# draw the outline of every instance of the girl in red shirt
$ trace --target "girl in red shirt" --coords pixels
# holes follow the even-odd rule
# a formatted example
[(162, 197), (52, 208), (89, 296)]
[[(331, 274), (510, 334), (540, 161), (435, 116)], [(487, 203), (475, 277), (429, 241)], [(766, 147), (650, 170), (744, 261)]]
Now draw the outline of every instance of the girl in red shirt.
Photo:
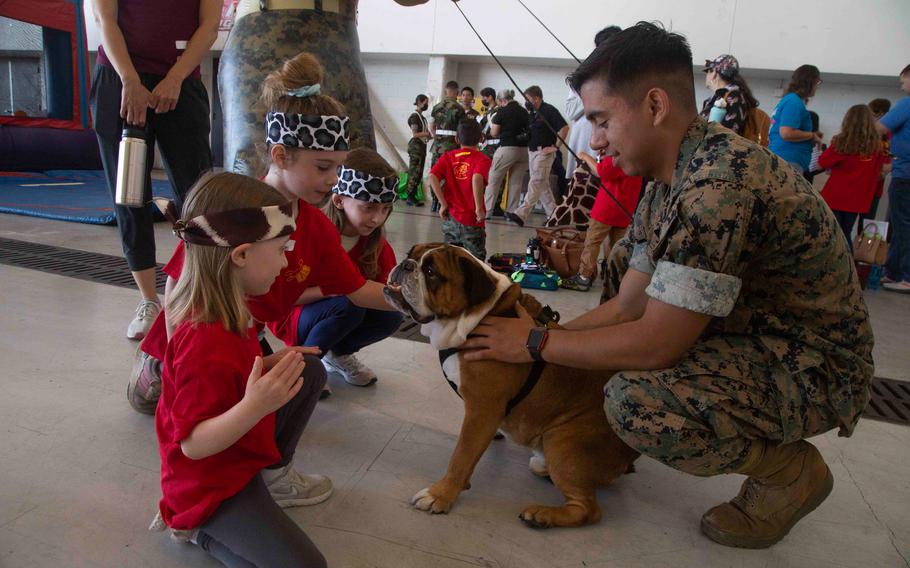
[[(287, 253), (288, 264), (265, 295), (247, 298), (251, 313), (260, 323), (284, 321), (295, 307), (308, 301), (302, 294), (315, 285), (326, 296), (346, 296), (357, 306), (378, 310), (395, 311), (384, 299), (382, 283), (364, 279), (342, 246), (338, 232), (327, 218), (315, 206), (325, 201), (338, 179), (338, 170), (348, 153), (347, 120), (343, 106), (333, 98), (319, 92), (324, 70), (318, 61), (308, 53), (301, 53), (270, 74), (264, 82), (262, 100), (268, 110), (266, 117), (266, 143), (269, 160), (268, 170), (262, 180), (290, 199), (296, 200), (298, 211), (294, 235), (295, 249)], [(128, 385), (128, 401), (138, 411), (153, 415), (160, 390), (160, 365), (168, 340), (166, 319), (159, 316), (141, 347), (142, 354)], [(181, 242), (163, 271), (168, 275), (165, 298), (178, 279), (182, 268), (184, 248)]]
[(179, 222), (172, 202), (164, 209), (181, 241), (187, 243), (182, 274), (167, 299), (168, 318), (175, 329), (164, 354), (162, 389), (155, 420), (160, 455), (162, 497), (154, 527), (172, 529), (176, 537), (192, 541), (225, 565), (286, 566), (325, 566), (325, 559), (308, 537), (271, 496), (267, 484), (280, 479), (287, 486), (298, 475), (291, 466), (297, 442), (314, 409), (325, 375), (314, 348), (293, 347), (264, 357), (244, 297), (265, 294), (288, 262), (285, 253), (293, 244), (288, 240), (294, 229), (294, 205), (275, 189), (257, 180), (230, 172), (202, 177), (189, 195)]
[[(364, 279), (384, 284), (396, 263), (395, 254), (385, 238), (383, 226), (391, 213), (396, 196), (398, 180), (395, 170), (375, 151), (363, 148), (349, 152), (330, 200), (322, 209), (340, 235), (342, 245)], [(345, 296), (327, 297), (318, 286), (311, 286), (301, 294), (300, 302), (284, 320), (269, 325), (273, 332), (288, 345), (306, 345), (320, 347), (327, 371), (338, 372), (348, 384), (364, 387), (376, 384), (376, 374), (357, 359), (355, 353), (365, 347), (388, 337), (400, 327), (403, 314), (361, 307)]]
[(835, 215), (848, 241), (852, 247), (851, 232), (858, 215), (869, 211), (884, 164), (891, 163), (888, 155), (883, 151), (881, 137), (876, 131), (874, 115), (866, 104), (851, 106), (843, 119), (841, 132), (833, 138), (829, 147), (819, 158), (819, 167), (830, 170), (830, 176), (821, 192), (822, 196)]

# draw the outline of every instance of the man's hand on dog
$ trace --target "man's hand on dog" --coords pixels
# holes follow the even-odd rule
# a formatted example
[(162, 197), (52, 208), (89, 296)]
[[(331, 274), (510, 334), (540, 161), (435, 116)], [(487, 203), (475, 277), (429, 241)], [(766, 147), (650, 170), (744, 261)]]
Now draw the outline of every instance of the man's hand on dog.
[(527, 349), (526, 344), (529, 333), (536, 325), (533, 319), (520, 303), (516, 303), (515, 307), (518, 318), (507, 318), (491, 316), (485, 317), (461, 347), (467, 351), (464, 356), (465, 360), (472, 361), (491, 359), (513, 363), (521, 363), (532, 362), (533, 359)]

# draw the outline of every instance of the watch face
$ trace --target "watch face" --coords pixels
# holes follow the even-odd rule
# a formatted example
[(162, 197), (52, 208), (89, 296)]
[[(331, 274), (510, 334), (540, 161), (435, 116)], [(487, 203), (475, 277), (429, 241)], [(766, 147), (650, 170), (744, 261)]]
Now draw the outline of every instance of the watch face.
[(541, 342), (544, 336), (545, 332), (544, 330), (537, 328), (533, 328), (529, 334), (528, 339), (528, 347), (535, 349), (539, 348)]

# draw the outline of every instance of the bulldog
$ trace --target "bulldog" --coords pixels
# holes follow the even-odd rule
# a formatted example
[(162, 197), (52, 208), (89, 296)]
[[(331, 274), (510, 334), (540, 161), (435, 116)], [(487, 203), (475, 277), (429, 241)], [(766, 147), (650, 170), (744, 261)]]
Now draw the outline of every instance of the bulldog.
[(392, 272), (384, 292), (389, 302), (421, 324), (421, 331), (439, 351), (444, 374), (464, 402), (465, 414), (458, 441), (445, 475), (439, 481), (415, 494), (410, 501), (416, 508), (434, 513), (448, 513), (460, 493), (468, 489), (474, 468), (500, 428), (512, 440), (530, 448), (534, 454), (529, 464), (533, 474), (548, 476), (564, 495), (565, 503), (559, 507), (533, 505), (524, 509), (518, 518), (536, 528), (581, 526), (598, 522), (602, 516), (595, 490), (631, 470), (638, 453), (624, 444), (610, 429), (603, 406), (603, 390), (610, 374), (564, 367), (549, 363), (515, 364), (492, 361), (466, 361), (457, 349), (485, 316), (516, 317), (515, 302), (521, 303), (533, 318), (544, 309), (532, 296), (522, 293), (520, 287), (460, 247), (440, 244), (423, 244), (414, 246)]

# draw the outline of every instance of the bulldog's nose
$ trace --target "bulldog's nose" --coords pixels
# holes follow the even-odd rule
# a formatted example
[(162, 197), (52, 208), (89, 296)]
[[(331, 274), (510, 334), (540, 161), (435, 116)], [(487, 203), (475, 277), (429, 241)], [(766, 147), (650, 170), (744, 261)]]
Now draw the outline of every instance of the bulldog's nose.
[(406, 259), (401, 265), (402, 270), (406, 272), (412, 272), (414, 271), (419, 267), (416, 261), (412, 259)]

